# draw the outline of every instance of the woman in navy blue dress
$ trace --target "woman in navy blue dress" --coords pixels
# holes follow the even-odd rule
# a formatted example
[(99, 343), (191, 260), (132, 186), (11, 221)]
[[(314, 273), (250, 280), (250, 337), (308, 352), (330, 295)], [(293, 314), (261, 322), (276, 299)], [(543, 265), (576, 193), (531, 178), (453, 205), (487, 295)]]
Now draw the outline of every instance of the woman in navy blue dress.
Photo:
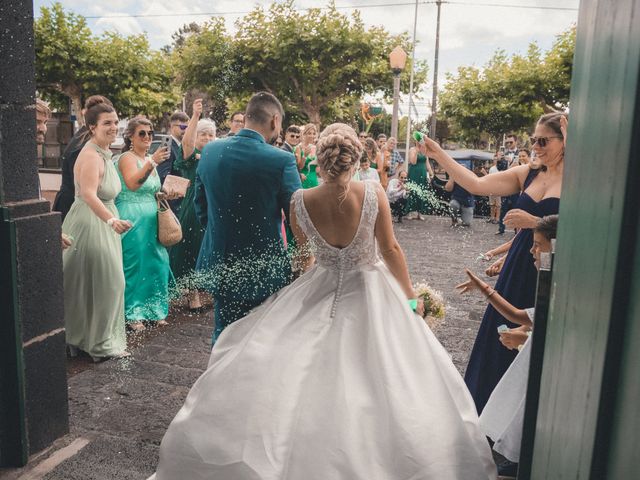
[[(562, 178), (567, 119), (566, 115), (553, 113), (541, 116), (536, 126), (535, 135), (531, 140), (537, 159), (536, 165), (522, 165), (491, 175), (479, 177), (456, 162), (433, 140), (425, 139), (428, 155), (436, 160), (449, 174), (454, 181), (473, 194), (504, 196), (522, 192), (513, 208), (504, 219), (508, 227), (518, 229), (494, 289), (517, 308), (529, 308), (534, 306), (537, 274), (530, 251), (532, 244), (532, 230), (540, 217), (558, 213)], [(492, 391), (515, 357), (517, 352), (509, 350), (500, 343), (497, 329), (502, 323), (512, 329), (516, 327), (489, 305), (484, 314), (465, 374), (465, 381), (474, 399), (478, 412), (481, 413)]]

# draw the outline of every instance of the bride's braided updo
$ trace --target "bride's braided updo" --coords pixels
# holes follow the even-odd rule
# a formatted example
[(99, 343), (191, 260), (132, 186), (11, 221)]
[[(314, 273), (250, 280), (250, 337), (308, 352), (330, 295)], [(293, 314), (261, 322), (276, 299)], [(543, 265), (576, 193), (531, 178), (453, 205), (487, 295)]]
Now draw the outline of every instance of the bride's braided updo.
[(363, 148), (353, 128), (348, 125), (341, 123), (335, 123), (328, 126), (323, 130), (318, 139), (316, 152), (318, 165), (323, 172), (323, 177), (329, 181), (336, 178), (349, 171), (357, 165), (362, 155)]

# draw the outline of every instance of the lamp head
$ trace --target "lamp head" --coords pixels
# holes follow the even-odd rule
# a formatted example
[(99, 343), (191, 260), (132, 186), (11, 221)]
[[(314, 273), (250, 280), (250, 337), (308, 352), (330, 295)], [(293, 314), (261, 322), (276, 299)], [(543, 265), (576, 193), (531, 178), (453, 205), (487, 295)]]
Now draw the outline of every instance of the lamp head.
[(405, 67), (407, 58), (406, 52), (400, 46), (396, 46), (390, 54), (389, 57), (390, 62), (390, 66), (394, 74), (398, 75)]

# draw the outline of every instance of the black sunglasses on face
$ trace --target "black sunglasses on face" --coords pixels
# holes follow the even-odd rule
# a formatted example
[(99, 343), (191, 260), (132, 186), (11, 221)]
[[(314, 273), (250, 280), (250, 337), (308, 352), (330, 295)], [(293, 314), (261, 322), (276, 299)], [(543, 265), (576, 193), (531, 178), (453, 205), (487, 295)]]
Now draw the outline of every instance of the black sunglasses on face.
[(292, 137), (290, 138), (300, 138), (300, 134), (288, 134)]
[(145, 130), (140, 130), (138, 133), (139, 138), (143, 138), (147, 137), (148, 134), (149, 138), (153, 138), (154, 132), (153, 130), (148, 130), (150, 131)]
[(551, 137), (530, 137), (531, 145), (532, 146), (536, 144), (537, 143), (539, 147), (544, 148), (546, 147), (550, 139), (556, 138), (559, 139), (564, 138), (560, 136), (553, 136)]

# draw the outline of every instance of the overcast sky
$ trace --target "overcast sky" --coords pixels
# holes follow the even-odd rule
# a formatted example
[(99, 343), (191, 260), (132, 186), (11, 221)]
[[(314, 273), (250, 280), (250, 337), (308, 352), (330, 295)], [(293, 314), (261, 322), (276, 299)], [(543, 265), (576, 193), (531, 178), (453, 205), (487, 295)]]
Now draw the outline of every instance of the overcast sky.
[[(483, 65), (497, 49), (504, 49), (508, 54), (525, 52), (530, 42), (536, 42), (544, 50), (548, 49), (556, 36), (577, 22), (579, 0), (567, 0), (560, 2), (553, 0), (453, 0), (442, 5), (440, 45), (439, 79), (441, 85), (446, 72), (454, 72), (462, 65)], [(182, 25), (193, 21), (203, 22), (213, 15), (224, 15), (229, 30), (233, 30), (235, 21), (257, 5), (269, 5), (269, 0), (144, 0), (137, 2), (129, 0), (59, 0), (66, 8), (89, 18), (88, 23), (95, 33), (114, 29), (126, 35), (147, 32), (152, 47), (159, 48), (170, 43), (172, 34)], [(410, 0), (336, 0), (336, 4), (345, 14), (359, 8), (364, 22), (371, 25), (383, 25), (390, 33), (412, 32), (415, 6)], [(427, 60), (432, 77), (437, 7), (433, 4), (419, 0), (418, 18), (416, 59)], [(432, 97), (430, 84), (421, 93), (422, 100), (416, 101), (419, 116), (423, 117), (428, 111), (426, 103)], [(298, 0), (295, 5), (302, 8), (327, 6), (327, 2), (314, 0)], [(51, 5), (53, 0), (34, 0), (35, 14), (39, 15), (40, 7)], [(548, 9), (560, 7), (567, 10)]]

